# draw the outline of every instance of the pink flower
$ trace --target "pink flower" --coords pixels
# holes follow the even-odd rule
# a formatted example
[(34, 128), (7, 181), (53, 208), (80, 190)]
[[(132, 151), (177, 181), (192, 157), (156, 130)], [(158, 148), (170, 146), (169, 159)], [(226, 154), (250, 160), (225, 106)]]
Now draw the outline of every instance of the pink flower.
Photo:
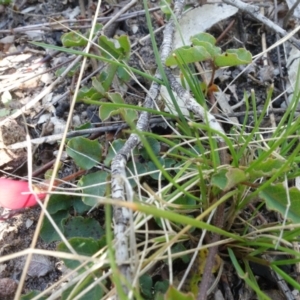
[(33, 206), (37, 204), (36, 197), (37, 197), (42, 201), (46, 196), (43, 190), (38, 188), (37, 186), (33, 186), (33, 190), (34, 190), (36, 194), (30, 193), (28, 182), (4, 178), (0, 178), (0, 206), (9, 209), (19, 209)]

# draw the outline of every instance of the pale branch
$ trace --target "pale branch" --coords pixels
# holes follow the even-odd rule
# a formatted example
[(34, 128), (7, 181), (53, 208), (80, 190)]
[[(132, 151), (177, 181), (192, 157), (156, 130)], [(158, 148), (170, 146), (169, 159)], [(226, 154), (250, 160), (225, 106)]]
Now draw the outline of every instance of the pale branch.
[[(127, 209), (123, 207), (119, 207), (115, 206), (113, 215), (115, 225), (114, 230), (116, 245), (116, 250), (115, 257), (121, 273), (125, 278), (128, 283), (132, 283), (132, 273), (131, 266), (127, 264), (124, 264), (124, 261), (129, 261), (128, 236), (130, 225), (131, 212)], [(129, 200), (126, 191), (126, 175), (125, 168), (131, 152), (140, 142), (140, 138), (138, 134), (132, 133), (121, 150), (117, 154), (113, 160), (111, 165), (112, 175), (112, 180), (111, 184), (112, 190), (112, 198), (127, 201)], [(165, 27), (163, 41), (161, 47), (161, 59), (163, 65), (167, 56), (171, 53), (175, 24), (173, 16)], [(148, 92), (144, 103), (144, 107), (149, 108), (154, 108), (154, 104), (160, 92), (160, 86), (157, 82), (153, 82)], [(136, 130), (140, 132), (147, 131), (151, 114), (147, 112), (142, 112), (137, 123)], [(177, 19), (181, 16), (185, 0), (176, 0), (174, 7), (174, 14)], [(155, 76), (157, 79), (161, 80), (161, 75), (157, 69)], [(127, 286), (123, 283), (123, 291), (127, 294), (128, 290)]]
[[(260, 8), (257, 6), (248, 4), (243, 2), (239, 0), (223, 0), (224, 3), (237, 7), (239, 9), (248, 13), (253, 17), (275, 32), (279, 34), (283, 38), (287, 36), (288, 32), (282, 28), (260, 13)], [(289, 37), (289, 42), (293, 44), (296, 48), (300, 50), (300, 44), (299, 40), (293, 37)]]
[[(185, 90), (172, 74), (171, 69), (167, 68), (165, 68), (165, 72), (167, 76), (169, 82), (172, 89), (178, 96), (178, 97), (182, 99), (184, 103), (186, 108), (195, 115), (199, 116), (210, 128), (225, 135), (225, 133), (222, 127), (213, 115), (204, 109), (191, 95), (187, 90)], [(223, 141), (222, 137), (218, 137), (219, 141)]]

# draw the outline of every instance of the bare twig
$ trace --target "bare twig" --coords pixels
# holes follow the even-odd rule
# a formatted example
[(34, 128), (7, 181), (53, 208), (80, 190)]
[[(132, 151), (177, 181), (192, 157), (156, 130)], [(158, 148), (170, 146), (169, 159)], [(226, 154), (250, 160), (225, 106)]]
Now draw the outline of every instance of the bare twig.
[[(279, 75), (280, 75), (279, 78), (280, 90), (284, 91), (285, 89), (285, 81), (283, 71), (284, 70), (281, 55), (280, 47), (276, 47), (277, 56)], [(275, 11), (274, 22), (277, 23), (278, 23), (278, 7), (277, 0), (274, 0), (274, 5)], [(288, 104), (288, 98), (287, 93), (284, 93), (283, 96), (286, 104), (287, 102)], [(279, 36), (277, 32), (276, 35), (276, 43), (279, 39)], [(283, 28), (286, 29), (286, 28), (284, 25), (284, 20), (283, 22)], [(297, 1), (300, 2), (300, 0)]]
[[(263, 68), (270, 68), (268, 60), (268, 55), (266, 51), (267, 47), (266, 37), (266, 33), (264, 31), (261, 36), (262, 45), (262, 49), (264, 53), (263, 56)], [(276, 128), (276, 124), (275, 117), (274, 113), (270, 113), (270, 122), (272, 127), (275, 128)], [(260, 9), (263, 16), (265, 13), (265, 9), (263, 7), (261, 8)], [(273, 106), (271, 102), (269, 105), (272, 110)], [(272, 70), (272, 67), (271, 68)]]
[[(68, 28), (75, 29), (79, 29), (90, 28), (90, 24), (88, 25), (80, 25), (82, 26), (71, 25), (68, 23), (72, 23), (72, 24), (76, 23), (91, 22), (91, 19), (73, 19), (69, 20), (63, 20), (51, 22), (44, 23), (18, 27), (11, 29), (6, 29), (0, 30), (0, 33), (12, 34), (26, 32), (35, 30), (52, 31), (60, 30), (65, 29), (65, 26), (62, 26), (62, 24), (67, 24)], [(121, 21), (143, 15), (145, 14), (145, 10), (139, 10), (141, 11), (132, 12), (124, 14), (123, 14), (119, 17), (118, 17), (116, 21), (120, 22)], [(101, 17), (97, 18), (98, 23), (99, 22), (103, 22), (111, 20), (114, 16), (110, 16), (108, 17)], [(160, 7), (149, 8), (150, 13), (151, 12), (156, 11), (160, 9)]]
[[(261, 114), (260, 113), (264, 112), (263, 111), (262, 109), (258, 109), (254, 112), (255, 111), (245, 111), (230, 113), (219, 114), (215, 114), (215, 116), (219, 118), (230, 117), (238, 117), (246, 115), (244, 114), (252, 115), (255, 113)], [(286, 112), (286, 108), (273, 108), (268, 110), (269, 113), (284, 113)], [(299, 112), (300, 112), (300, 109), (297, 109), (294, 111)]]
[(296, 0), (292, 7), (289, 10), (283, 20), (283, 28), (286, 28), (289, 21), (295, 10), (299, 5), (300, 4), (300, 0)]
[[(67, 138), (70, 138), (78, 136), (97, 133), (102, 133), (112, 131), (119, 131), (123, 129), (130, 127), (127, 123), (123, 122), (113, 124), (100, 127), (99, 127), (87, 129), (82, 130), (74, 131), (67, 133)], [(54, 134), (56, 135), (47, 136), (34, 139), (30, 139), (31, 144), (39, 145), (45, 143), (49, 143), (61, 140), (63, 134)], [(11, 149), (9, 150), (15, 149), (26, 148), (27, 144), (28, 144), (27, 141), (22, 141), (24, 142), (20, 142), (10, 145), (6, 146), (5, 149)], [(160, 117), (155, 117), (150, 119), (149, 124), (151, 125), (159, 123), (164, 122), (165, 118), (164, 120)]]

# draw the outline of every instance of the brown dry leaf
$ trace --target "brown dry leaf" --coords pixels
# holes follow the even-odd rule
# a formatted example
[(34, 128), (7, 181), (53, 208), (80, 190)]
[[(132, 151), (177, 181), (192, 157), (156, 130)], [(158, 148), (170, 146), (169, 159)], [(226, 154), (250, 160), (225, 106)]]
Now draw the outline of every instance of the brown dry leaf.
[(272, 83), (274, 80), (274, 68), (272, 66), (268, 65), (266, 66), (264, 66), (259, 70), (258, 75), (259, 79), (264, 83)]
[(40, 277), (44, 276), (48, 273), (53, 269), (53, 265), (49, 259), (48, 258), (48, 257), (41, 255), (33, 255), (32, 259), (30, 263), (29, 268), (27, 272), (28, 275), (32, 277)]
[(10, 47), (14, 42), (15, 38), (13, 35), (10, 35), (5, 37), (1, 39), (0, 40), (0, 48), (3, 53), (9, 52), (8, 51)]

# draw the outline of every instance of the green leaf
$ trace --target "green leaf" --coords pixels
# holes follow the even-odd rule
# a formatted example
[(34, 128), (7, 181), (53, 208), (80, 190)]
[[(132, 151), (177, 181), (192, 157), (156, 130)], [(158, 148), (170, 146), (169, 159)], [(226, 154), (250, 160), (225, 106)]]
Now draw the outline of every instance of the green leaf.
[(117, 70), (117, 74), (119, 78), (120, 78), (122, 82), (126, 82), (130, 80), (131, 76), (126, 70), (126, 67), (121, 67), (119, 66)]
[[(127, 171), (127, 173), (126, 171), (128, 177), (133, 175), (137, 175), (139, 177), (143, 174), (145, 174), (147, 171), (146, 165), (138, 162), (133, 163), (131, 160), (128, 164), (127, 162), (127, 167), (131, 172), (131, 173)], [(134, 178), (136, 179), (129, 179), (130, 185), (133, 187), (131, 188), (135, 188), (137, 184), (136, 181), (137, 180), (139, 181), (140, 178)]]
[(108, 153), (104, 161), (104, 165), (108, 167), (110, 166), (112, 160), (115, 156), (118, 151), (124, 146), (125, 142), (125, 140), (119, 139), (118, 140), (114, 140), (111, 144), (110, 149), (109, 147)]
[(97, 140), (93, 141), (83, 137), (76, 137), (71, 139), (70, 140), (67, 145), (67, 149), (66, 150), (68, 155), (73, 158), (75, 163), (81, 168), (85, 170), (88, 170), (95, 166), (100, 162), (102, 155), (102, 147)]
[(101, 197), (105, 196), (106, 191), (107, 187), (107, 179), (108, 175), (107, 172), (103, 171), (99, 171), (97, 172), (88, 174), (84, 176), (82, 176), (78, 183), (78, 187), (82, 188), (82, 192), (85, 194), (92, 195), (90, 196), (84, 196), (82, 197), (83, 201), (86, 205), (93, 206), (97, 204), (97, 200), (93, 197), (91, 196), (97, 196)]
[[(255, 179), (263, 176), (268, 177), (272, 176), (273, 174), (283, 167), (283, 166), (286, 162), (282, 159), (272, 158), (267, 158), (267, 159), (263, 161), (258, 165), (254, 168), (251, 168), (249, 173), (251, 177), (254, 177)], [(290, 166), (287, 165), (282, 171), (284, 174), (284, 172), (288, 172), (290, 170)]]
[(177, 163), (176, 160), (175, 160), (172, 158), (166, 157), (164, 160), (164, 164), (165, 168), (170, 168), (172, 167)]
[(104, 231), (100, 225), (95, 219), (91, 218), (84, 218), (80, 216), (75, 216), (77, 217), (69, 218), (68, 220), (64, 225), (64, 233), (67, 238), (78, 237), (87, 237), (87, 236), (94, 239), (99, 239), (103, 236), (104, 232)]
[[(37, 296), (42, 292), (40, 291), (34, 290), (30, 292), (25, 295), (21, 295), (21, 296), (20, 300), (30, 300)], [(42, 297), (38, 297), (38, 299), (45, 300), (49, 298), (49, 296), (40, 296)], [(1, 3), (1, 0), (0, 1)]]
[(115, 103), (119, 103), (124, 104), (125, 102), (120, 93), (107, 93), (107, 97), (111, 102)]
[(240, 169), (236, 168), (229, 168), (227, 169), (219, 169), (216, 174), (215, 173), (212, 177), (212, 184), (222, 190), (226, 191), (236, 186), (240, 183), (247, 180), (247, 177), (244, 171)]
[(5, 5), (3, 6), (7, 5), (10, 5), (11, 4), (11, 0), (0, 0), (0, 5)]
[[(40, 233), (41, 238), (47, 243), (51, 243), (51, 242), (60, 240), (60, 238), (58, 234), (54, 228), (53, 227), (48, 218), (44, 218), (43, 224)], [(68, 217), (69, 217), (69, 213), (65, 209), (54, 214), (50, 214), (54, 222), (62, 232), (64, 234), (64, 230), (63, 225)]]
[(208, 42), (204, 41), (200, 41), (196, 39), (192, 39), (192, 41), (193, 45), (197, 46), (201, 46), (205, 48), (207, 52), (211, 55), (212, 59), (216, 58), (214, 57), (221, 54), (221, 48), (215, 46)]
[[(102, 104), (99, 110), (99, 115), (100, 119), (104, 121), (115, 115), (120, 115), (122, 119), (126, 121), (127, 120), (131, 121), (131, 122), (137, 118), (137, 113), (135, 110), (131, 109), (119, 108), (119, 106), (113, 106)], [(125, 102), (120, 93), (106, 93), (106, 97), (112, 102), (116, 104), (124, 104)]]
[(74, 197), (73, 196), (67, 195), (58, 194), (55, 194), (51, 195), (47, 209), (48, 211), (51, 215), (56, 213), (59, 211), (64, 210), (68, 210), (71, 206), (72, 205), (70, 200)]
[(252, 56), (250, 52), (243, 48), (238, 48), (240, 49), (229, 49), (224, 53), (215, 57), (214, 62), (217, 67), (231, 66), (235, 66), (244, 64), (248, 64), (252, 62)]
[[(104, 104), (100, 107), (99, 111), (99, 115), (100, 119), (104, 121), (115, 115), (117, 115), (121, 114), (124, 109), (122, 108), (118, 108), (118, 106), (112, 107), (114, 106), (107, 106)], [(124, 100), (121, 95), (120, 93), (106, 93), (106, 97), (112, 102), (117, 104), (120, 103), (120, 104), (124, 104)]]
[(80, 125), (75, 127), (75, 130), (80, 130), (89, 129), (93, 128), (92, 124), (89, 122), (85, 123), (84, 123)]
[(123, 59), (129, 59), (130, 57), (131, 47), (129, 37), (126, 35), (122, 35), (116, 39), (118, 40), (118, 41), (122, 50), (123, 54)]
[[(171, 6), (171, 0), (161, 0), (159, 4), (161, 10), (164, 14), (169, 15), (172, 13)], [(167, 3), (168, 5), (165, 4)]]
[(111, 40), (105, 36), (103, 34), (99, 39), (99, 45), (101, 48), (101, 52), (104, 57), (109, 58), (114, 58), (119, 59), (122, 54), (120, 47), (117, 48), (116, 44), (120, 44), (115, 40)]
[(99, 248), (100, 249), (105, 248), (103, 247), (107, 246), (107, 239), (105, 235), (104, 234), (100, 240), (98, 240)]
[(136, 110), (130, 109), (122, 109), (120, 113), (123, 120), (128, 123), (130, 124), (134, 121), (137, 120), (138, 116), (138, 114)]
[[(184, 46), (175, 50), (166, 60), (166, 66), (178, 65), (178, 63), (183, 64), (193, 63), (198, 62), (212, 58), (211, 57), (211, 56), (203, 46), (196, 46), (192, 47), (188, 46)], [(175, 58), (174, 56), (175, 53)]]
[(152, 277), (146, 273), (139, 278), (140, 289), (143, 296), (147, 298), (145, 299), (152, 299), (152, 281)]
[(197, 204), (195, 199), (192, 198), (187, 195), (182, 195), (182, 196), (176, 199), (176, 200), (172, 203), (181, 205), (181, 208), (186, 209), (195, 208), (193, 207)]
[(83, 35), (78, 31), (74, 31), (65, 33), (61, 36), (61, 40), (64, 47), (85, 47), (87, 44), (87, 39), (83, 37)]
[(114, 107), (103, 104), (99, 109), (99, 116), (102, 121), (106, 121), (107, 120), (111, 117), (115, 115), (117, 115), (121, 113), (122, 109), (118, 109)]
[[(89, 238), (83, 237), (79, 237), (75, 238), (75, 237), (68, 240), (68, 241), (75, 251), (80, 255), (82, 255), (90, 257), (100, 250), (100, 246), (99, 241), (95, 240), (94, 238), (88, 237)], [(63, 259), (67, 267), (73, 269), (77, 268), (81, 263), (80, 261), (71, 259)], [(70, 253), (70, 252), (67, 246), (62, 242), (58, 244), (57, 249), (59, 251)]]
[(101, 96), (100, 98), (103, 98), (106, 92), (106, 91), (103, 86), (101, 82), (99, 81), (97, 77), (93, 77), (92, 80), (92, 84), (93, 86)]
[(117, 65), (109, 64), (106, 69), (107, 75), (106, 79), (102, 82), (103, 87), (107, 92), (110, 89), (116, 74), (118, 67)]
[(51, 215), (57, 213), (58, 211), (65, 210), (72, 208), (76, 211), (77, 214), (81, 214), (89, 210), (91, 206), (84, 204), (81, 198), (82, 197), (77, 197), (73, 195), (59, 194), (55, 194), (51, 196), (47, 209), (48, 211)]
[[(163, 177), (162, 173), (152, 161), (149, 161), (147, 164), (147, 168), (149, 172), (151, 172), (153, 173), (149, 174), (151, 178), (156, 179), (154, 180), (164, 179), (164, 175)], [(164, 164), (164, 159), (160, 157), (158, 157), (158, 159), (162, 167)]]
[(191, 40), (194, 45), (197, 45), (195, 44), (194, 44), (194, 40), (197, 44), (197, 42), (206, 42), (212, 45), (213, 46), (215, 46), (216, 42), (216, 39), (211, 35), (207, 33), (203, 32), (201, 33), (200, 33), (196, 35), (191, 37)]
[(94, 87), (88, 88), (89, 87), (84, 87), (79, 90), (76, 100), (78, 102), (83, 102), (87, 100), (98, 100), (102, 98), (101, 92), (100, 94)]
[(85, 204), (81, 198), (77, 197), (75, 198), (74, 198), (69, 202), (71, 202), (71, 206), (73, 207), (75, 212), (77, 213), (75, 214), (82, 214), (86, 212), (91, 208), (90, 206)]
[[(62, 293), (62, 300), (72, 299), (76, 298), (77, 300), (76, 296), (80, 294), (80, 293), (91, 285), (94, 284), (95, 280), (96, 279), (100, 277), (102, 275), (100, 271), (96, 271), (88, 275), (87, 276), (83, 281), (78, 284), (80, 285), (74, 284), (74, 285), (70, 287)], [(92, 300), (96, 300), (101, 299), (104, 295), (103, 291), (100, 285), (98, 285), (100, 284), (96, 285), (86, 293), (80, 298), (79, 299), (84, 300), (87, 299)], [(106, 281), (101, 281), (104, 286)], [(71, 299), (70, 297), (71, 294)]]
[[(157, 139), (151, 137), (147, 137), (146, 139), (149, 146), (150, 146), (151, 150), (152, 153), (156, 156), (158, 156), (160, 152), (161, 148), (160, 143)], [(148, 149), (142, 148), (142, 150), (140, 152), (141, 156), (146, 160), (149, 160), (150, 158), (150, 156), (147, 150)]]
[(156, 296), (157, 293), (165, 294), (168, 289), (169, 285), (169, 281), (168, 280), (164, 280), (162, 281), (157, 281), (154, 286), (154, 290)]
[[(183, 252), (187, 251), (186, 247), (181, 243), (176, 243), (172, 248), (171, 250), (172, 254), (179, 253), (179, 252)], [(187, 264), (190, 260), (191, 259), (190, 255), (186, 254), (181, 256), (180, 255), (180, 259), (181, 259), (183, 263)]]
[(183, 293), (178, 291), (175, 287), (171, 286), (170, 286), (165, 296), (165, 300), (175, 300), (173, 299), (180, 300), (195, 300), (195, 298), (193, 294), (189, 292), (188, 294)]
[(285, 215), (287, 208), (288, 198), (287, 193), (289, 196), (290, 202), (290, 206), (286, 217), (294, 223), (300, 223), (300, 191), (294, 187), (288, 189), (281, 183), (276, 184), (268, 186), (262, 190), (259, 194), (260, 198), (262, 198), (266, 203), (268, 210), (274, 210), (278, 212), (283, 216)]
[(155, 292), (154, 300), (164, 300), (165, 299), (164, 294), (163, 294), (159, 292), (157, 292), (156, 294)]

